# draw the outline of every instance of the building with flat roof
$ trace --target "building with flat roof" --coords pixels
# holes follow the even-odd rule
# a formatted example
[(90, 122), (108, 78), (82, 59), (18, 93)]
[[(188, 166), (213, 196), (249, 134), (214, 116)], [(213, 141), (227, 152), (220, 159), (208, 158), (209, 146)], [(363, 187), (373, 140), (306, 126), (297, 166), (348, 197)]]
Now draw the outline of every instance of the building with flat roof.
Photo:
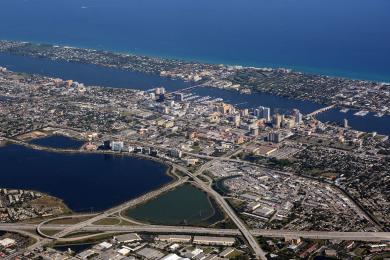
[(202, 236), (194, 236), (193, 242), (194, 244), (205, 245), (217, 245), (230, 246), (234, 245), (235, 241), (235, 238), (231, 237), (220, 237)]
[(188, 235), (160, 235), (155, 238), (158, 241), (170, 242), (175, 243), (188, 243), (190, 242), (192, 237)]
[(134, 233), (128, 233), (130, 234), (119, 235), (114, 237), (114, 239), (120, 243), (131, 243), (136, 241), (140, 241), (141, 239), (141, 238), (138, 234)]

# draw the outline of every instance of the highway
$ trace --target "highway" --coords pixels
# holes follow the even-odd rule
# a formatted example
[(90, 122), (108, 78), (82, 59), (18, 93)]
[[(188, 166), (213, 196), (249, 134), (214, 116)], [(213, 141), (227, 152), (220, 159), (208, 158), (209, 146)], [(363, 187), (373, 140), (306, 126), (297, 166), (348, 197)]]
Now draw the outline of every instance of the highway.
[[(265, 252), (261, 249), (255, 236), (276, 236), (280, 237), (289, 236), (298, 236), (302, 237), (331, 239), (344, 238), (359, 240), (370, 239), (390, 240), (387, 233), (367, 233), (363, 232), (359, 233), (328, 233), (314, 231), (309, 233), (280, 230), (249, 230), (247, 227), (221, 195), (212, 189), (211, 183), (206, 183), (197, 177), (210, 168), (214, 162), (221, 161), (226, 161), (253, 164), (237, 159), (231, 159), (232, 156), (242, 151), (251, 142), (248, 142), (230, 153), (220, 157), (207, 156), (189, 153), (184, 153), (188, 155), (209, 160), (205, 163), (194, 173), (189, 172), (186, 167), (172, 163), (168, 163), (174, 168), (184, 173), (188, 176), (152, 192), (146, 194), (140, 197), (103, 212), (87, 220), (74, 225), (53, 226), (45, 222), (35, 227), (38, 233), (45, 238), (39, 241), (29, 249), (44, 245), (54, 240), (63, 240), (65, 236), (73, 232), (82, 230), (89, 231), (112, 232), (132, 232), (181, 233), (192, 233), (197, 234), (197, 232), (213, 235), (236, 235), (241, 234), (245, 239), (255, 254), (258, 259), (266, 259)], [(93, 223), (100, 220), (121, 212), (122, 211), (152, 198), (156, 197), (162, 193), (181, 185), (188, 180), (192, 178), (196, 185), (208, 193), (224, 211), (235, 224), (239, 230), (218, 230), (214, 229), (204, 230), (194, 227), (180, 227), (148, 226), (148, 225), (128, 227), (114, 226), (94, 226)], [(59, 232), (51, 237), (41, 231), (49, 228), (58, 228)], [(52, 149), (29, 144), (21, 141), (11, 141), (24, 145), (30, 146), (35, 149)], [(80, 152), (82, 151), (57, 149), (54, 151), (63, 152)], [(155, 147), (161, 149), (170, 149), (168, 148)], [(258, 165), (254, 165), (258, 167), (265, 168)], [(291, 173), (281, 173), (291, 175)], [(11, 228), (4, 226), (0, 226), (6, 228)]]
[[(217, 159), (216, 158), (207, 162), (203, 165), (193, 174), (183, 167), (176, 164), (177, 169), (185, 173), (195, 181), (197, 185), (213, 197), (213, 198), (225, 212), (229, 217), (235, 224), (252, 249), (258, 259), (267, 259), (266, 254), (261, 248), (257, 240), (251, 233), (243, 222), (237, 215), (236, 213), (225, 200), (221, 195), (212, 189), (210, 185), (207, 184), (197, 177), (197, 176), (201, 174), (209, 168)], [(223, 156), (222, 158), (228, 158), (234, 154), (238, 153), (248, 145), (250, 144), (248, 143), (243, 146), (229, 154)]]
[[(222, 229), (187, 226), (178, 226), (148, 225), (133, 226), (125, 225), (90, 225), (82, 228), (78, 231), (95, 232), (128, 232), (151, 233), (191, 234), (225, 236), (233, 236), (242, 235), (239, 229)], [(312, 239), (324, 239), (347, 240), (372, 241), (390, 241), (390, 232), (348, 232), (326, 231), (304, 231), (282, 230), (258, 229), (250, 229), (249, 232), (256, 237), (262, 236), (267, 237), (298, 237)], [(23, 232), (26, 234), (26, 230), (35, 231), (38, 225), (39, 224), (13, 223), (8, 224), (0, 224), (0, 230), (8, 231)], [(48, 224), (41, 228), (44, 230), (57, 230), (59, 231), (74, 226), (69, 224)], [(66, 241), (66, 238), (62, 238), (58, 239)], [(34, 238), (38, 238), (35, 234)]]
[[(257, 241), (248, 230), (248, 229), (241, 219), (237, 216), (235, 212), (227, 203), (221, 195), (216, 192), (207, 184), (196, 176), (201, 174), (211, 166), (214, 161), (219, 160), (218, 157), (206, 162), (194, 175), (183, 166), (172, 163), (170, 165), (186, 174), (188, 177), (183, 178), (179, 181), (170, 184), (160, 189), (146, 194), (140, 197), (108, 210), (88, 220), (65, 228), (58, 233), (52, 236), (48, 236), (41, 232), (41, 228), (45, 223), (37, 227), (37, 232), (47, 238), (36, 244), (36, 246), (41, 246), (52, 240), (58, 240), (66, 235), (84, 228), (91, 225), (95, 222), (120, 212), (127, 208), (132, 207), (144, 201), (148, 200), (161, 194), (162, 193), (180, 185), (187, 181), (190, 176), (199, 187), (208, 193), (220, 206), (237, 226), (244, 237), (255, 254), (260, 259), (266, 259), (264, 251), (260, 247)], [(65, 152), (69, 153), (76, 152), (81, 152), (77, 150), (65, 149), (49, 148), (31, 144), (22, 141), (11, 139), (9, 141), (35, 149), (56, 152)], [(229, 159), (231, 155), (239, 152), (250, 143), (246, 143), (233, 152), (222, 157), (222, 158)]]

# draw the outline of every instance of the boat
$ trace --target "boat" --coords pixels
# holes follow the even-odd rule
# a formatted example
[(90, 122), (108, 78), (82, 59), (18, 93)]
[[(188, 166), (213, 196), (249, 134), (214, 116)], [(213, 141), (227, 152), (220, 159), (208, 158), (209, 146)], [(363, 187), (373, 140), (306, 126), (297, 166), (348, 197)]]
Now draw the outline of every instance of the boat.
[(362, 117), (367, 115), (367, 114), (370, 112), (366, 110), (363, 110), (359, 111), (353, 114), (356, 116), (362, 116)]
[(376, 117), (383, 117), (384, 115), (384, 113), (379, 112), (374, 115)]

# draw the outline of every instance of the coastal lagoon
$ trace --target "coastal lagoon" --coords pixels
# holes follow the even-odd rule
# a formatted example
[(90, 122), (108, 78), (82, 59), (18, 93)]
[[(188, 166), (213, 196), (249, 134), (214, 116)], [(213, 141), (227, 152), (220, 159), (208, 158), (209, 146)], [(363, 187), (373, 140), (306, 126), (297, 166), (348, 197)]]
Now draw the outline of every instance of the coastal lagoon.
[(135, 208), (132, 208), (126, 211), (124, 215), (134, 219), (154, 224), (171, 225), (208, 225), (218, 221), (223, 220), (223, 215), (214, 204), (208, 196), (208, 195), (190, 184), (185, 184), (177, 188), (162, 195)]
[[(180, 80), (172, 80), (156, 75), (141, 73), (110, 68), (89, 64), (85, 64), (28, 57), (0, 53), (0, 66), (5, 66), (12, 70), (17, 72), (34, 73), (52, 77), (58, 77), (64, 79), (72, 79), (90, 86), (95, 85), (108, 87), (131, 88), (142, 90), (147, 90), (161, 86), (163, 86), (169, 91), (174, 91), (191, 86), (191, 83)], [(192, 90), (193, 94), (201, 96), (209, 96), (213, 98), (223, 98), (225, 102), (229, 102), (241, 108), (254, 108), (260, 106), (267, 106), (271, 108), (273, 113), (277, 112), (282, 113), (289, 113), (292, 109), (296, 108), (305, 113), (310, 113), (326, 105), (311, 102), (293, 99), (265, 93), (240, 94), (239, 92), (214, 88), (197, 88)], [(344, 118), (348, 119), (350, 125), (353, 129), (369, 132), (375, 131), (381, 134), (390, 135), (390, 116), (376, 117), (373, 112), (363, 117), (354, 115), (355, 111), (351, 110), (347, 113), (342, 113), (337, 109), (332, 109), (317, 116), (318, 119), (324, 122), (335, 122), (342, 125)]]
[(158, 188), (172, 180), (166, 173), (168, 167), (155, 161), (134, 158), (127, 156), (113, 155), (73, 153), (75, 154), (53, 153), (35, 150), (16, 145), (0, 146), (0, 163), (1, 167), (0, 182), (1, 188), (34, 190), (50, 194), (61, 199), (73, 210), (79, 212), (99, 211), (104, 210)]
[(10, 70), (17, 72), (21, 72), (33, 74), (38, 74), (50, 77), (59, 78), (66, 80), (71, 79), (89, 86), (100, 86), (122, 88), (130, 88), (144, 90), (164, 86), (170, 91), (174, 91), (180, 89), (190, 86), (187, 82), (165, 78), (157, 75), (148, 74), (111, 68), (90, 64), (85, 64), (73, 62), (57, 61), (41, 58), (34, 58), (25, 56), (13, 55), (5, 53), (0, 53), (0, 66), (6, 67)]

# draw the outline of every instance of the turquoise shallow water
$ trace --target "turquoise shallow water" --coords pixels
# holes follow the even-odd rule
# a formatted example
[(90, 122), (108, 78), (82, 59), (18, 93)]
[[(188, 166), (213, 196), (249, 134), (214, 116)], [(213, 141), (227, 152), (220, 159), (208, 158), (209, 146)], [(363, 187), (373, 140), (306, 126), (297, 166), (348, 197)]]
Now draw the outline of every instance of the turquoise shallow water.
[(272, 1), (262, 0), (163, 0), (117, 0), (113, 1), (99, 0), (1, 0), (0, 5), (0, 38), (60, 44), (127, 52), (157, 56), (170, 57), (219, 63), (277, 67), (281, 66), (309, 72), (380, 81), (390, 81), (390, 68), (389, 64), (390, 52), (390, 16), (388, 12), (390, 5), (389, 0), (276, 0)]

